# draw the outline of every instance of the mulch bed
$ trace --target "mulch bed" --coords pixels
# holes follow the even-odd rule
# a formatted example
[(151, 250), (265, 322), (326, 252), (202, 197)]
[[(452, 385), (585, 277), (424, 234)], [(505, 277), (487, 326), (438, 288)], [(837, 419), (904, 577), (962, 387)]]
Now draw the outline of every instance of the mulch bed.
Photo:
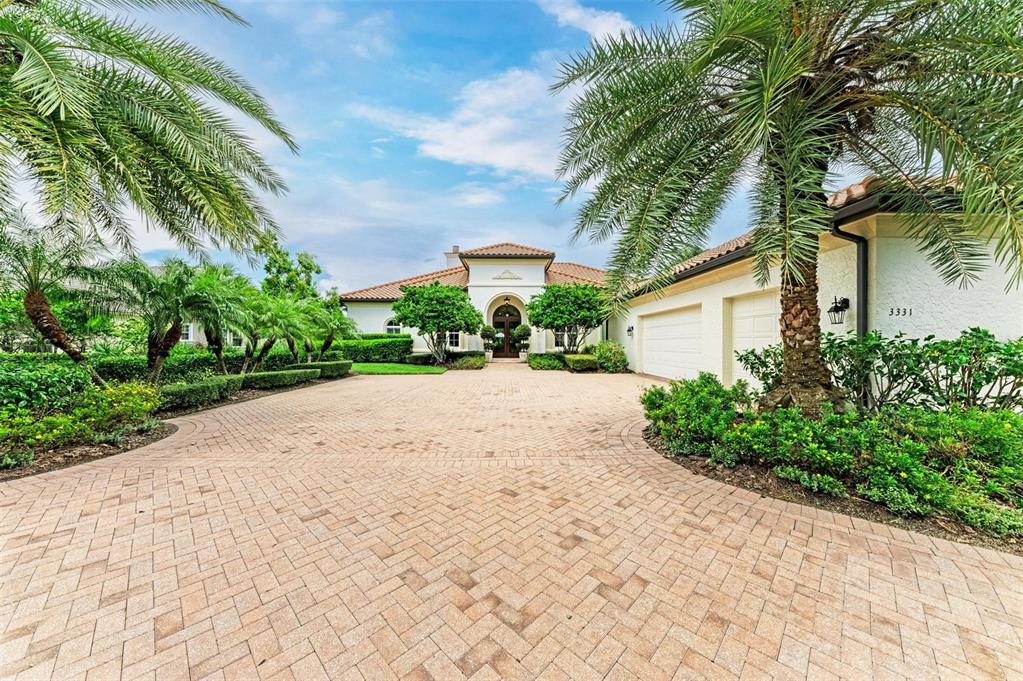
[(17, 468), (0, 470), (0, 481), (12, 480), (39, 474), (88, 462), (118, 454), (150, 444), (166, 437), (177, 431), (177, 425), (161, 423), (150, 431), (132, 433), (125, 436), (116, 445), (106, 444), (85, 444), (44, 451), (37, 451), (32, 464)]
[(853, 496), (842, 498), (814, 494), (796, 483), (780, 479), (767, 467), (743, 464), (730, 469), (710, 463), (707, 458), (698, 456), (680, 456), (670, 452), (659, 437), (648, 427), (644, 431), (644, 438), (649, 446), (663, 456), (699, 475), (759, 493), (765, 496), (860, 518), (948, 540), (990, 548), (1012, 554), (1023, 555), (1023, 542), (1017, 538), (997, 538), (983, 533), (956, 520), (948, 518), (912, 518), (895, 515), (875, 503)]

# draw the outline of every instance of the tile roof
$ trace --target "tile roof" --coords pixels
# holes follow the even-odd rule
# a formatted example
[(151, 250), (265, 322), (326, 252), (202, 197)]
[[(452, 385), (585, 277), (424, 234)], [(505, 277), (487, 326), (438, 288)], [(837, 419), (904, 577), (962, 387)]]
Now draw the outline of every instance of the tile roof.
[(556, 254), (552, 251), (509, 242), (503, 242), (473, 249), (469, 249), (461, 252), (461, 257), (501, 257), (505, 256), (552, 257)]
[(574, 283), (588, 283), (602, 285), (606, 276), (606, 272), (600, 269), (571, 262), (553, 262), (547, 270), (545, 280), (546, 284), (561, 283), (569, 284)]
[(460, 286), (465, 287), (468, 282), (468, 271), (462, 266), (457, 266), (393, 281), (370, 287), (344, 293), (338, 297), (343, 301), (392, 301), (401, 298), (401, 287), (411, 285), (429, 284), (436, 280), (443, 284)]

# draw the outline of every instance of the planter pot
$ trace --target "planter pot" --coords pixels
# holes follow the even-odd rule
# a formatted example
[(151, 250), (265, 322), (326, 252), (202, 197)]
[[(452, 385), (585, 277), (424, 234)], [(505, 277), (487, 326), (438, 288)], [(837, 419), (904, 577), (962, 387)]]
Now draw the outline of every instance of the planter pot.
[(493, 361), (493, 351), (485, 351), (485, 356), (488, 363)]
[(524, 362), (527, 361), (528, 353), (528, 351), (520, 351), (519, 354), (519, 359)]

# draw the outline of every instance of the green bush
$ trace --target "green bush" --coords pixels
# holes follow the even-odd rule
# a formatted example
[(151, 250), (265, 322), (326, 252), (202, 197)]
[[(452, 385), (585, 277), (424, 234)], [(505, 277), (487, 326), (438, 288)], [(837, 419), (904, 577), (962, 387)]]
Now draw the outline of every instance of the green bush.
[(412, 338), (410, 334), (401, 333), (397, 334), (377, 333), (366, 333), (362, 334), (359, 334), (359, 339), (364, 340), (374, 340), (403, 339), (410, 339)]
[(485, 357), (485, 352), (481, 350), (464, 350), (462, 351), (448, 351), (445, 356), (449, 359), (457, 359), (465, 357)]
[(773, 470), (779, 478), (795, 482), (811, 492), (827, 494), (831, 496), (840, 497), (847, 497), (847, 489), (841, 481), (827, 474), (809, 473), (794, 466), (777, 466)]
[(569, 370), (573, 372), (577, 372), (596, 371), (598, 367), (597, 361), (594, 355), (572, 354), (567, 354), (563, 357)]
[(329, 379), (338, 378), (346, 375), (350, 372), (353, 362), (347, 361), (333, 361), (311, 362), (288, 365), (284, 370), (320, 369), (320, 373), (319, 377)]
[[(989, 331), (973, 328), (962, 332), (958, 338), (945, 340), (907, 338), (900, 334), (890, 338), (874, 332), (861, 337), (851, 334), (840, 336), (825, 334), (822, 340), (822, 352), (838, 386), (875, 412), (891, 406), (904, 405), (937, 408), (952, 406), (1010, 409), (1023, 409), (1023, 339), (999, 341)], [(766, 348), (736, 353), (737, 360), (767, 390), (776, 385), (781, 371), (781, 346), (775, 345)]]
[(404, 361), (407, 355), (411, 354), (413, 342), (411, 337), (393, 335), (385, 338), (365, 340), (344, 340), (335, 342), (334, 345), (344, 359), (360, 363), (383, 362), (392, 362), (399, 363)]
[(620, 373), (628, 371), (628, 359), (624, 347), (620, 344), (611, 340), (603, 340), (596, 345), (593, 353), (596, 359), (598, 367), (602, 370), (609, 373)]
[(448, 364), (448, 369), (459, 370), (482, 370), (486, 365), (486, 358), (482, 355), (469, 355), (458, 358)]
[(61, 362), (33, 360), (7, 363), (0, 361), (0, 409), (8, 407), (24, 408), (34, 411), (57, 411), (68, 408), (80, 398), (81, 393), (91, 386), (91, 377), (87, 369), (69, 361)]
[(91, 365), (104, 380), (121, 382), (132, 381), (145, 381), (148, 375), (147, 366), (147, 358), (143, 355), (116, 354), (90, 358)]
[(269, 389), (288, 386), (311, 380), (320, 377), (320, 369), (299, 369), (297, 370), (287, 370), (251, 373), (243, 375), (242, 387), (248, 389)]
[(564, 355), (560, 353), (548, 353), (544, 354), (536, 353), (530, 353), (527, 357), (527, 362), (530, 368), (536, 370), (563, 370), (567, 368)]
[(645, 390), (641, 399), (647, 417), (656, 434), (660, 436), (671, 451), (677, 454), (709, 454), (713, 448), (720, 445), (722, 438), (739, 417), (739, 409), (745, 406), (749, 399), (745, 385), (740, 382), (734, 388), (725, 388), (713, 374), (703, 372), (696, 379), (671, 382), (668, 387), (653, 386)]
[(421, 353), (411, 353), (406, 356), (405, 363), (422, 366), (434, 364), (435, 360), (432, 354), (428, 352), (424, 353), (420, 352)]
[[(0, 452), (23, 452), (27, 450), (45, 449), (78, 444), (115, 441), (126, 433), (139, 428), (160, 404), (159, 392), (150, 385), (136, 383), (123, 383), (103, 389), (89, 388), (83, 392), (74, 407), (64, 411), (41, 415), (26, 408), (0, 408)], [(24, 459), (24, 454), (20, 454), (13, 458)]]
[(165, 385), (161, 389), (162, 400), (161, 409), (168, 410), (186, 409), (211, 404), (225, 400), (240, 389), (244, 378), (239, 375), (221, 375), (212, 377), (193, 383), (189, 383)]

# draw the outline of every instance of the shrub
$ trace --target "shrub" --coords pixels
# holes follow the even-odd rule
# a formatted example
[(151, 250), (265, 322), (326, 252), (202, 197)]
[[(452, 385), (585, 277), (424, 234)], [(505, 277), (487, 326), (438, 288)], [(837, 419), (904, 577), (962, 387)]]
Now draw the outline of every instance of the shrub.
[(676, 454), (709, 454), (714, 446), (719, 444), (723, 436), (738, 418), (738, 410), (748, 402), (747, 388), (741, 383), (732, 388), (725, 388), (713, 374), (700, 373), (697, 379), (674, 381), (668, 387), (654, 386), (645, 390), (641, 399), (644, 409), (653, 429), (664, 441), (667, 447)]
[(479, 355), (470, 355), (461, 357), (448, 364), (448, 368), (455, 370), (482, 370), (486, 365), (486, 360), (485, 356)]
[[(962, 332), (958, 338), (946, 340), (910, 339), (901, 334), (888, 338), (874, 332), (861, 337), (851, 334), (840, 336), (825, 334), (822, 340), (822, 352), (838, 386), (876, 412), (895, 405), (923, 406), (934, 408), (952, 406), (1015, 409), (1023, 408), (1023, 339), (1000, 342), (989, 331), (973, 328)], [(767, 390), (776, 385), (781, 369), (781, 349), (779, 344), (762, 349), (736, 353), (737, 360)]]
[(34, 360), (15, 363), (0, 362), (0, 409), (7, 407), (17, 407), (37, 411), (57, 411), (67, 408), (79, 400), (81, 393), (91, 386), (91, 377), (87, 369), (69, 361), (65, 362), (41, 361)]
[(338, 378), (346, 375), (350, 372), (353, 362), (347, 361), (328, 361), (303, 363), (288, 365), (284, 370), (320, 369), (320, 378)]
[(481, 350), (463, 350), (461, 351), (448, 351), (446, 355), (448, 359), (456, 359), (464, 357), (485, 357), (485, 352)]
[(569, 370), (575, 372), (596, 371), (598, 367), (596, 358), (592, 355), (571, 354), (567, 354), (563, 357)]
[(527, 362), (530, 368), (536, 370), (562, 370), (566, 369), (565, 355), (558, 353), (548, 353), (544, 354), (534, 353), (530, 353), (527, 357)]
[(422, 366), (425, 365), (430, 365), (434, 364), (435, 360), (434, 356), (430, 353), (412, 353), (406, 356), (405, 363)]
[(355, 362), (403, 362), (407, 355), (411, 354), (413, 342), (410, 336), (390, 336), (386, 338), (366, 340), (348, 340), (336, 341), (334, 345), (341, 354), (341, 358)]
[(242, 388), (269, 389), (288, 386), (311, 380), (320, 377), (320, 369), (298, 369), (296, 370), (286, 370), (250, 373), (243, 376)]
[(83, 392), (77, 404), (69, 410), (42, 415), (25, 408), (9, 408), (0, 410), (0, 451), (7, 452), (58, 447), (75, 444), (114, 441), (125, 433), (138, 428), (160, 404), (159, 392), (149, 384), (125, 383), (102, 389), (90, 388)]
[(602, 370), (609, 373), (621, 373), (628, 370), (628, 359), (624, 347), (620, 344), (611, 340), (603, 340), (595, 346), (594, 353), (598, 367)]
[(827, 474), (809, 473), (794, 466), (777, 466), (773, 470), (779, 478), (795, 482), (811, 492), (827, 494), (831, 496), (840, 497), (847, 497), (847, 489), (841, 481)]
[(131, 381), (144, 381), (148, 376), (146, 356), (142, 355), (114, 354), (91, 359), (91, 364), (98, 374), (107, 381), (116, 381), (120, 382)]
[(211, 404), (227, 399), (242, 387), (243, 377), (239, 375), (219, 376), (210, 377), (194, 383), (174, 384), (163, 386), (161, 390), (162, 400), (161, 409), (168, 410), (184, 409)]
[(359, 335), (359, 339), (364, 340), (376, 340), (403, 339), (407, 339), (411, 340), (412, 336), (410, 334), (400, 333), (396, 334), (380, 333), (364, 333)]

